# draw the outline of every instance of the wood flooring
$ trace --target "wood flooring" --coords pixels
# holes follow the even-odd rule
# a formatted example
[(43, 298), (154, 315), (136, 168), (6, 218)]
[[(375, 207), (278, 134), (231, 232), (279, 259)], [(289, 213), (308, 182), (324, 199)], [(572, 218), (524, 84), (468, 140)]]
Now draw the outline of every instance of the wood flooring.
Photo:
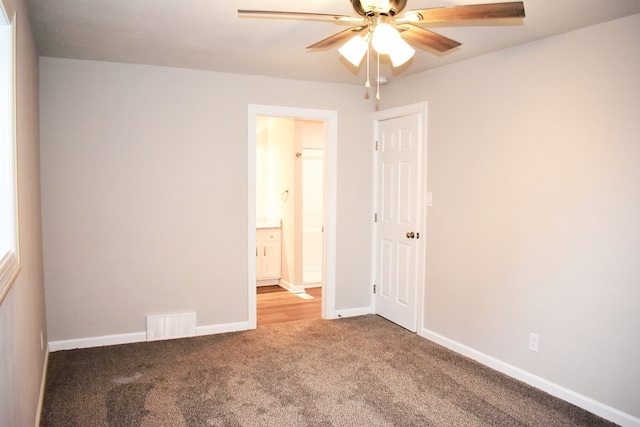
[(262, 325), (288, 322), (298, 320), (312, 319), (321, 317), (321, 287), (309, 288), (306, 293), (314, 297), (313, 299), (304, 299), (276, 285), (274, 286), (263, 286), (257, 288), (257, 323), (258, 327)]

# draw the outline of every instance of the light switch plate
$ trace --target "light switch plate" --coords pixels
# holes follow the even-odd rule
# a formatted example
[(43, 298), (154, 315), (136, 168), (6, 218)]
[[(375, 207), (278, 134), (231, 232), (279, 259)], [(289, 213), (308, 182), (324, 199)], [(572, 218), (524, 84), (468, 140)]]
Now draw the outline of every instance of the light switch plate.
[(427, 192), (426, 195), (426, 206), (430, 207), (431, 206), (432, 206), (433, 201), (432, 194), (431, 192)]

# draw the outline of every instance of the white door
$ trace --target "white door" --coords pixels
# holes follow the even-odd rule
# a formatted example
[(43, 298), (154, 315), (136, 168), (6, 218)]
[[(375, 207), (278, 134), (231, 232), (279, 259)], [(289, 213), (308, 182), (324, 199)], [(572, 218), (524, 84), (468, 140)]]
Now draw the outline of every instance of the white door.
[(324, 149), (312, 149), (304, 148), (302, 155), (302, 190), (303, 194), (302, 207), (303, 238), (302, 247), (302, 267), (303, 285), (316, 285), (322, 283), (323, 256), (323, 212), (324, 180), (323, 176), (324, 162)]
[(377, 121), (377, 185), (376, 257), (375, 262), (376, 268), (374, 304), (376, 313), (414, 332), (417, 330), (418, 293), (420, 238), (422, 224), (421, 215), (421, 173), (422, 145), (421, 116), (417, 113)]

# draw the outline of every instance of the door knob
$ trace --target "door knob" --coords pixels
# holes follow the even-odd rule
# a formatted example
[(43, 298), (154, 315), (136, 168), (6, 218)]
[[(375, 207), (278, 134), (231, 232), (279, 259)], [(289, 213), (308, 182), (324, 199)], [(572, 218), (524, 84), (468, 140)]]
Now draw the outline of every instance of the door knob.
[(415, 237), (414, 232), (407, 232), (406, 235), (407, 238), (413, 239)]

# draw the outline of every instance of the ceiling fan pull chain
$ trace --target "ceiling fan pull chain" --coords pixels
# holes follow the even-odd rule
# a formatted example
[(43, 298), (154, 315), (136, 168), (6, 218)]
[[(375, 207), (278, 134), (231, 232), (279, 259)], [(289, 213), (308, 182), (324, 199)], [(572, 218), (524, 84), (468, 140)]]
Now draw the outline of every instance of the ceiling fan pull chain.
[(366, 51), (367, 59), (367, 64), (366, 68), (367, 68), (366, 72), (367, 74), (367, 78), (365, 83), (365, 87), (368, 88), (370, 87), (370, 52), (371, 48), (369, 43), (368, 42), (367, 49), (367, 53)]
[(377, 79), (376, 84), (377, 82), (377, 88), (376, 99), (379, 100), (380, 100), (380, 90), (379, 92), (380, 86), (380, 54), (378, 51), (377, 56)]

